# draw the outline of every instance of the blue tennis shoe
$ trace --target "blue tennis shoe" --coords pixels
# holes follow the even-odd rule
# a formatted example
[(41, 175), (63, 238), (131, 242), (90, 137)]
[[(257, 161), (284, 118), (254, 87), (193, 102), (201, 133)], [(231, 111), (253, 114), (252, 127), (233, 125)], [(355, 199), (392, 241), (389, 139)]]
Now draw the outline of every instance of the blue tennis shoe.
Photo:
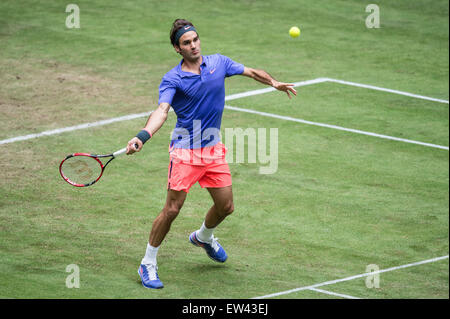
[(142, 283), (143, 286), (147, 288), (158, 289), (163, 288), (163, 283), (161, 282), (157, 273), (157, 266), (152, 264), (141, 264), (138, 270), (138, 273), (141, 279)]
[(196, 231), (192, 233), (191, 233), (189, 237), (190, 242), (194, 245), (200, 247), (204, 248), (208, 256), (209, 257), (213, 260), (217, 262), (225, 262), (228, 256), (223, 248), (218, 242), (218, 238), (212, 237), (212, 239), (211, 243), (208, 243), (200, 241), (197, 237)]

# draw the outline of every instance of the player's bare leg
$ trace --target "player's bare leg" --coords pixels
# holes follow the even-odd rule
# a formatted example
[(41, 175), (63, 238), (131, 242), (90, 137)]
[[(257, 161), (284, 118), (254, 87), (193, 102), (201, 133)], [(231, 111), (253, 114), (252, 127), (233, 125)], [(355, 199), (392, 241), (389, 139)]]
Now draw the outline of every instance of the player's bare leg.
[(182, 207), (186, 198), (187, 193), (183, 191), (168, 190), (165, 206), (156, 218), (153, 223), (149, 238), (149, 242), (147, 245), (146, 253), (138, 270), (140, 276), (144, 287), (156, 289), (163, 288), (163, 283), (161, 282), (157, 273), (157, 264), (156, 257), (160, 245), (169, 231), (172, 223), (174, 221)]
[(177, 216), (183, 205), (187, 195), (187, 193), (183, 191), (168, 190), (165, 206), (160, 213), (156, 218), (153, 223), (149, 238), (149, 242), (151, 246), (156, 247), (160, 246), (161, 243), (170, 229), (170, 226)]
[(207, 188), (215, 204), (210, 208), (205, 218), (205, 226), (208, 228), (214, 228), (218, 226), (222, 221), (234, 211), (233, 196), (232, 190), (232, 186), (229, 186), (221, 188)]
[(228, 256), (225, 251), (213, 235), (213, 232), (218, 225), (228, 216), (232, 213), (234, 209), (232, 191), (231, 186), (220, 188), (207, 188), (213, 200), (214, 204), (207, 213), (205, 220), (200, 229), (192, 233), (189, 238), (192, 244), (204, 248), (208, 256), (215, 261), (221, 262), (225, 262)]

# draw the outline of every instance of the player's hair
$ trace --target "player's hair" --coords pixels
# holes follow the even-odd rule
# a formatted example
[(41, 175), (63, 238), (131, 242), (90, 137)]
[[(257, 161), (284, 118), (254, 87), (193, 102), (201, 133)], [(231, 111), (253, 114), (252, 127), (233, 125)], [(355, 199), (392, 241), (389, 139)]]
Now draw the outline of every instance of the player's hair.
[(193, 25), (190, 21), (182, 19), (177, 19), (173, 22), (172, 27), (170, 33), (170, 40), (172, 45), (179, 45), (178, 40), (176, 44), (175, 42), (175, 39), (177, 31), (181, 28), (187, 25), (193, 26)]

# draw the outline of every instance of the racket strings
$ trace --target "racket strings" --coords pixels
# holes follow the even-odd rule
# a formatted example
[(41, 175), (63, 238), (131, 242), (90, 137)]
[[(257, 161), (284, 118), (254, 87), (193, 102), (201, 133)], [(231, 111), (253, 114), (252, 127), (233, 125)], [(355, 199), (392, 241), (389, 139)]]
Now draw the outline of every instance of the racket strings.
[(64, 176), (71, 182), (75, 184), (79, 184), (83, 185), (88, 184), (96, 180), (102, 173), (102, 169), (100, 163), (95, 159), (88, 156), (74, 156), (69, 158), (64, 161), (61, 167), (61, 171)]

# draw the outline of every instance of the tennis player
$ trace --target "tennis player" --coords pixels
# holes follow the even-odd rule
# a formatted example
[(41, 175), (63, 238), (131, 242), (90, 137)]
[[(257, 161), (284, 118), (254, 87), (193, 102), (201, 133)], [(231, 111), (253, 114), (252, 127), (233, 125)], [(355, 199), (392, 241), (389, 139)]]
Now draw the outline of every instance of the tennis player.
[[(164, 76), (159, 87), (159, 106), (149, 117), (145, 127), (127, 144), (127, 154), (132, 154), (141, 150), (143, 146), (162, 126), (168, 116), (171, 106), (177, 115), (177, 122), (170, 141), (167, 193), (166, 202), (162, 210), (153, 222), (145, 255), (138, 270), (144, 287), (157, 289), (164, 287), (157, 273), (157, 251), (182, 207), (191, 186), (198, 182), (202, 188), (206, 188), (211, 196), (213, 203), (199, 229), (190, 234), (189, 239), (192, 244), (203, 248), (211, 259), (218, 262), (225, 262), (227, 258), (226, 252), (213, 235), (214, 229), (234, 211), (231, 174), (225, 158), (226, 148), (221, 142), (219, 135), (225, 100), (224, 80), (227, 76), (242, 75), (252, 78), (286, 93), (289, 98), (297, 93), (292, 84), (278, 82), (265, 71), (246, 67), (225, 56), (218, 54), (203, 56), (201, 52), (201, 44), (199, 35), (193, 24), (187, 20), (177, 19), (173, 23), (170, 35), (170, 40), (176, 52), (182, 56), (181, 62)], [(138, 148), (134, 147), (137, 142)]]

